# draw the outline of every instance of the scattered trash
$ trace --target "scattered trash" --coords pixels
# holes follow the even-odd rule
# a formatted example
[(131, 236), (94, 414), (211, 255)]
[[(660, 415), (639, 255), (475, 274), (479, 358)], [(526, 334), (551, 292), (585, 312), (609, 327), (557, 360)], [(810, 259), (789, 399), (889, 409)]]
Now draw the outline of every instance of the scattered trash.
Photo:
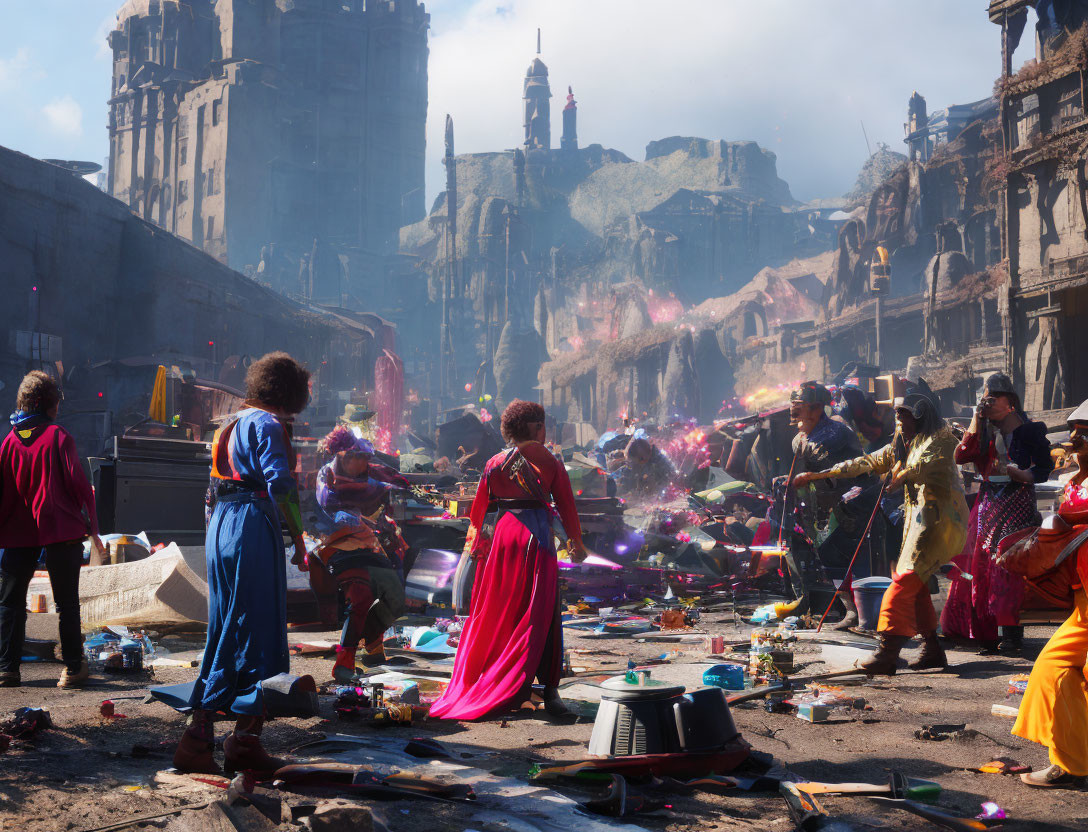
[(797, 718), (812, 723), (818, 723), (825, 722), (830, 718), (831, 710), (830, 706), (814, 703), (807, 702), (798, 706), (796, 714)]
[(636, 814), (656, 811), (665, 807), (664, 803), (647, 799), (644, 794), (629, 786), (623, 776), (614, 774), (610, 778), (610, 782), (606, 795), (601, 798), (587, 801), (581, 804), (586, 810), (595, 814), (611, 817), (626, 817)]
[(1008, 706), (1010, 705), (994, 704), (991, 708), (991, 715), (1015, 719), (1018, 717), (1018, 707)]
[(704, 685), (719, 687), (728, 690), (737, 691), (745, 689), (744, 666), (726, 663), (712, 666), (703, 672), (702, 681)]
[(967, 724), (939, 724), (937, 725), (927, 725), (915, 731), (915, 737), (922, 740), (939, 741), (962, 738), (966, 732)]
[(1005, 811), (997, 804), (991, 801), (988, 801), (981, 804), (982, 812), (976, 816), (977, 819), (988, 820), (1003, 820), (1007, 818)]
[(983, 773), (991, 773), (1011, 775), (1030, 772), (1032, 767), (1021, 764), (1017, 761), (1007, 757), (1002, 757), (991, 761), (979, 767), (977, 771)]
[(1007, 700), (1017, 696), (1021, 696), (1025, 693), (1029, 679), (1029, 674), (1016, 674), (1009, 681), (1006, 696)]
[(131, 631), (125, 626), (112, 626), (104, 628), (84, 641), (84, 654), (91, 669), (98, 672), (117, 673), (132, 673), (142, 671), (151, 667), (155, 657), (155, 649), (148, 635), (138, 631)]
[(23, 654), (21, 658), (21, 662), (56, 661), (56, 650), (57, 642), (53, 640), (25, 638), (23, 646)]
[(28, 740), (41, 731), (54, 727), (49, 712), (41, 708), (21, 707), (14, 712), (12, 716), (0, 723), (0, 733), (5, 734), (16, 740)]
[(100, 706), (100, 713), (103, 718), (110, 719), (122, 719), (127, 718), (126, 715), (117, 713), (115, 709), (115, 703), (111, 700), (104, 700)]

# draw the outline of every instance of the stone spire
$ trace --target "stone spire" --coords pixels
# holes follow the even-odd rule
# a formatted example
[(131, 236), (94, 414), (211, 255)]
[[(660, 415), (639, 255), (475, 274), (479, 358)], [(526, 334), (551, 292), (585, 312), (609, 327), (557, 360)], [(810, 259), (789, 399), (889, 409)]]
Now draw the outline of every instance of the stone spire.
[(561, 140), (561, 150), (578, 150), (577, 125), (577, 103), (574, 98), (572, 87), (568, 86), (568, 90), (567, 103), (563, 111), (563, 132)]
[(548, 78), (548, 68), (539, 57), (540, 45), (540, 34), (538, 29), (538, 55), (532, 62), (527, 72), (524, 84), (524, 111), (525, 147), (527, 151), (542, 149), (549, 150), (551, 146), (550, 121), (550, 90)]

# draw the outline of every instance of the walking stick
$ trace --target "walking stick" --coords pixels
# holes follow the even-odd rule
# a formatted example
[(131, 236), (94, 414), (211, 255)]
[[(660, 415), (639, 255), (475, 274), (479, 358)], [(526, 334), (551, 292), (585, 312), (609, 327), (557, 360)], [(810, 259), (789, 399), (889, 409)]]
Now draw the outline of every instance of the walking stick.
[[(852, 569), (860, 550), (868, 535), (875, 517), (881, 506), (881, 500), (891, 476), (893, 468), (888, 471), (882, 480), (881, 485), (873, 511), (870, 517), (846, 572), (846, 575), (840, 587), (848, 582), (852, 575)], [(815, 631), (819, 633), (830, 610), (842, 589), (837, 588)]]
[(782, 542), (784, 531), (785, 518), (786, 518), (791, 487), (795, 466), (801, 451), (796, 451), (793, 457), (789, 473), (786, 482), (783, 497), (783, 508), (777, 545), (778, 549), (782, 549)]

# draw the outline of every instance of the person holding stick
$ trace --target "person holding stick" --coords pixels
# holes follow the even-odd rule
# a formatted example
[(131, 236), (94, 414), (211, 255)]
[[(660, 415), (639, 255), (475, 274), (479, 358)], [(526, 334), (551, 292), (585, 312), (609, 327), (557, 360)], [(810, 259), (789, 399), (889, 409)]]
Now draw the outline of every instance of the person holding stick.
[[(833, 627), (837, 630), (845, 630), (858, 625), (858, 613), (850, 591), (852, 577), (868, 577), (870, 573), (868, 559), (861, 569), (847, 575), (847, 565), (864, 535), (862, 530), (874, 504), (877, 483), (870, 473), (864, 472), (843, 481), (825, 481), (802, 492), (802, 516), (807, 534), (814, 540), (823, 538), (816, 550), (820, 561), (832, 578), (843, 578), (838, 597), (845, 609), (845, 617)], [(833, 399), (827, 388), (815, 381), (807, 381), (791, 394), (790, 418), (798, 431), (792, 442), (794, 455), (793, 466), (796, 472), (824, 472), (834, 465), (857, 457), (863, 451), (857, 435), (844, 423), (830, 418), (826, 412)], [(792, 482), (799, 487), (825, 479), (821, 477), (799, 479), (795, 477)], [(883, 527), (873, 534), (878, 549), (883, 547)], [(843, 497), (852, 490), (858, 496), (851, 501)], [(784, 503), (789, 504), (788, 495), (783, 494)], [(786, 515), (784, 504), (780, 516)]]
[(958, 441), (927, 397), (916, 393), (895, 400), (896, 433), (891, 443), (879, 451), (842, 462), (823, 472), (801, 473), (794, 478), (794, 485), (803, 485), (814, 480), (855, 477), (864, 473), (888, 475), (887, 488), (903, 487), (905, 525), (902, 547), (890, 586), (884, 596), (878, 624), (879, 648), (860, 668), (869, 675), (895, 675), (899, 653), (912, 636), (919, 634), (924, 638), (921, 656), (908, 666), (915, 670), (947, 668), (947, 659), (937, 637), (937, 616), (928, 589), (928, 582), (939, 568), (962, 550), (966, 537), (968, 513), (961, 476), (953, 458)]

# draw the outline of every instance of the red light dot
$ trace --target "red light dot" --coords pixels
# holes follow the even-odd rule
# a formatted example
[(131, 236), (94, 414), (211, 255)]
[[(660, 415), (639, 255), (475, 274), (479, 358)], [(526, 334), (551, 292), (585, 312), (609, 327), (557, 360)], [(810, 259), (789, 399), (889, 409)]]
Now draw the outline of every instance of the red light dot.
[(97, 393), (97, 397), (99, 398), (103, 398), (104, 397), (104, 393), (100, 391), (100, 392)]
[(210, 347), (214, 347), (214, 341), (209, 340), (208, 342), (208, 346)]

